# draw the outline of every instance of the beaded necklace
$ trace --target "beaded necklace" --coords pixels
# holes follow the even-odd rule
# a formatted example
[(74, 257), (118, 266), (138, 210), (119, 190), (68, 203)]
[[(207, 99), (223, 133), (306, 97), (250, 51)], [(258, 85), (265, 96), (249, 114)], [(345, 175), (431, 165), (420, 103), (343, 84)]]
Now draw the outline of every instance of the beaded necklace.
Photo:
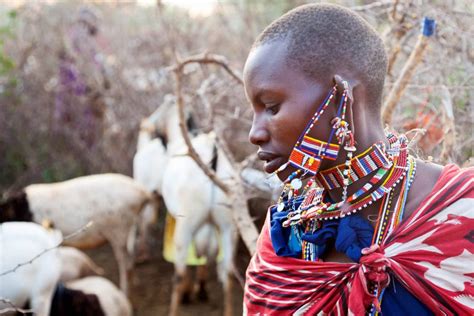
[[(382, 141), (371, 146), (367, 150), (355, 157), (351, 161), (351, 171), (349, 174), (349, 185), (383, 167), (387, 168), (391, 167), (392, 163), (385, 152), (385, 145)], [(320, 171), (316, 176), (317, 183), (327, 190), (331, 190), (344, 186), (343, 181), (344, 177), (343, 173), (345, 165), (340, 165), (329, 169)]]
[[(386, 239), (394, 229), (402, 220), (407, 196), (415, 177), (416, 169), (416, 160), (410, 156), (409, 161), (408, 175), (405, 178), (401, 186), (401, 190), (394, 204), (393, 200), (395, 194), (395, 190), (391, 190), (389, 194), (384, 196), (384, 199), (380, 208), (376, 225), (372, 241), (372, 245), (381, 245), (384, 239)], [(380, 293), (377, 284), (372, 284), (370, 288), (371, 292), (378, 297), (378, 299), (381, 303), (381, 297), (382, 299), (385, 288)], [(372, 305), (367, 315), (379, 315), (378, 310), (380, 309)], [(393, 204), (394, 206), (392, 211)]]
[[(285, 227), (298, 224), (306, 220), (329, 220), (341, 218), (355, 213), (360, 210), (370, 205), (384, 196), (394, 188), (405, 176), (407, 172), (407, 161), (406, 138), (402, 137), (396, 139), (390, 147), (399, 148), (390, 152), (395, 156), (388, 158), (393, 160), (393, 164), (391, 168), (380, 168), (372, 178), (359, 190), (345, 200), (337, 203), (326, 203), (322, 202), (325, 191), (323, 189), (317, 190), (314, 188), (309, 195), (303, 194), (305, 197), (304, 201), (297, 210), (288, 214), (288, 220), (282, 223)], [(388, 172), (388, 177), (384, 177)], [(311, 181), (311, 186), (315, 183)], [(280, 206), (280, 208), (285, 208), (285, 206)]]
[(391, 190), (390, 194), (385, 195), (379, 213), (374, 235), (373, 237), (372, 244), (376, 244), (380, 245), (382, 242), (393, 230), (400, 222), (403, 216), (407, 196), (416, 172), (416, 162), (414, 158), (410, 156), (409, 161), (408, 174), (402, 183), (400, 192), (394, 204), (393, 201), (395, 190)]

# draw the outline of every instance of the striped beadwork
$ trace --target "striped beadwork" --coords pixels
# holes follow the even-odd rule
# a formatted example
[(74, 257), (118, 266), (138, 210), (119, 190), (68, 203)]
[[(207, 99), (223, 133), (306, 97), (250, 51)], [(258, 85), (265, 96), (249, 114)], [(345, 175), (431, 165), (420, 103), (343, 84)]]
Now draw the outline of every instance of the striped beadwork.
[[(378, 143), (371, 146), (368, 150), (352, 159), (351, 162), (351, 170), (349, 174), (349, 185), (364, 177), (381, 168), (388, 169), (392, 166), (392, 163), (384, 152), (382, 143)], [(338, 188), (343, 186), (343, 172), (345, 168), (345, 165), (341, 165), (319, 172), (316, 176), (319, 185), (328, 190)]]
[(328, 144), (328, 143), (305, 135), (300, 146), (301, 150), (313, 156), (318, 156), (322, 158), (320, 159), (336, 160), (339, 150), (340, 146), (337, 144)]
[(304, 152), (304, 151), (297, 149), (299, 148), (294, 148), (291, 154), (289, 159), (289, 163), (294, 167), (302, 169), (312, 175), (316, 174), (319, 168), (320, 162), (321, 164), (321, 159), (314, 157), (310, 154)]

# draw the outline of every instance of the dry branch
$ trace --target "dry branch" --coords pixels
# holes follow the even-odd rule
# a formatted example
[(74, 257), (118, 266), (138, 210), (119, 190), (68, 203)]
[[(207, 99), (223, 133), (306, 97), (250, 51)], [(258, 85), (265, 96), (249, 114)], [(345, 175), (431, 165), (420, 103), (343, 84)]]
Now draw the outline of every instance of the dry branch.
[(429, 41), (429, 36), (421, 34), (412, 52), (404, 66), (398, 78), (390, 92), (385, 102), (383, 110), (382, 118), (384, 123), (390, 125), (392, 118), (393, 113), (407, 86), (412, 77), (415, 70), (418, 64), (422, 61), (423, 55), (425, 51)]
[(442, 149), (439, 158), (440, 162), (445, 163), (449, 162), (453, 152), (456, 141), (455, 128), (455, 124), (453, 112), (452, 96), (447, 87), (442, 87), (443, 99), (442, 101), (443, 105), (443, 114), (445, 127), (444, 130), (444, 136)]
[(188, 147), (188, 154), (197, 164), (203, 171), (221, 190), (227, 194), (229, 194), (230, 190), (226, 184), (218, 178), (215, 172), (207, 167), (206, 163), (204, 163), (194, 148), (189, 137), (189, 132), (186, 123), (184, 109), (184, 102), (182, 94), (182, 67), (176, 68), (175, 74), (176, 84), (175, 88), (176, 94), (176, 100), (179, 112), (179, 126), (187, 147)]
[(12, 303), (10, 299), (0, 297), (0, 303), (3, 303), (9, 306), (0, 310), (0, 315), (14, 312), (22, 314), (27, 314), (34, 313), (34, 311), (30, 309), (23, 309), (16, 306)]
[(384, 7), (388, 5), (393, 1), (389, 0), (385, 0), (383, 1), (378, 1), (363, 5), (349, 7), (353, 10), (356, 11), (369, 11), (382, 7)]
[(173, 68), (176, 80), (175, 87), (176, 100), (179, 113), (179, 124), (182, 135), (188, 148), (188, 154), (197, 164), (208, 177), (228, 196), (231, 201), (233, 219), (248, 250), (253, 255), (256, 250), (256, 242), (258, 238), (258, 231), (250, 215), (247, 204), (247, 197), (241, 176), (243, 166), (237, 163), (225, 142), (221, 141), (216, 132), (216, 142), (222, 153), (226, 156), (234, 171), (233, 180), (228, 184), (223, 182), (202, 160), (194, 148), (189, 137), (189, 132), (185, 123), (184, 102), (182, 92), (182, 79), (184, 67), (188, 64), (194, 63), (203, 64), (214, 64), (220, 66), (232, 77), (240, 84), (244, 84), (241, 78), (237, 72), (230, 68), (226, 59), (222, 56), (211, 54), (199, 54), (180, 61)]

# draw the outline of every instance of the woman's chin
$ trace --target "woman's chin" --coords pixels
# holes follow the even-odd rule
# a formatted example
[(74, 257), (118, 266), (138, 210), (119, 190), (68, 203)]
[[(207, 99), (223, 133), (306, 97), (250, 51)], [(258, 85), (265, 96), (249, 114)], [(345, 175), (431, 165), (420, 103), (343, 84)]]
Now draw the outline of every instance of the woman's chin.
[(289, 165), (285, 168), (285, 169), (277, 173), (277, 177), (283, 182), (290, 176), (290, 174), (296, 170), (295, 168)]

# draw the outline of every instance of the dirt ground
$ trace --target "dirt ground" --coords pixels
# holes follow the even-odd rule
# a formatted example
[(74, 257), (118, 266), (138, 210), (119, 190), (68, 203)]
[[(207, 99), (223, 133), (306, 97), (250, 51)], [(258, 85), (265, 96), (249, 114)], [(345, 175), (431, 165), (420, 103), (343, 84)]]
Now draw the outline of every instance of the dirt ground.
[[(147, 316), (168, 315), (172, 289), (172, 279), (174, 271), (172, 264), (165, 261), (162, 256), (162, 248), (163, 224), (164, 220), (161, 217), (155, 233), (156, 239), (154, 257), (151, 261), (137, 265), (135, 269), (135, 273), (131, 287), (131, 299), (134, 309), (134, 315), (139, 316)], [(209, 272), (209, 280), (207, 286), (209, 301), (205, 303), (199, 301), (193, 297), (190, 304), (184, 305), (183, 304), (179, 314), (185, 316), (198, 315), (215, 316), (223, 314), (223, 289), (217, 278), (215, 267), (212, 267)], [(118, 285), (118, 274), (117, 265), (110, 246), (106, 245), (96, 249), (85, 251), (91, 256), (94, 261), (106, 270), (106, 277)], [(239, 282), (234, 277), (233, 299), (234, 315), (242, 315), (242, 308), (243, 290)], [(239, 273), (243, 276), (250, 257), (242, 243), (240, 242), (238, 254), (236, 257), (236, 265), (239, 269)]]

